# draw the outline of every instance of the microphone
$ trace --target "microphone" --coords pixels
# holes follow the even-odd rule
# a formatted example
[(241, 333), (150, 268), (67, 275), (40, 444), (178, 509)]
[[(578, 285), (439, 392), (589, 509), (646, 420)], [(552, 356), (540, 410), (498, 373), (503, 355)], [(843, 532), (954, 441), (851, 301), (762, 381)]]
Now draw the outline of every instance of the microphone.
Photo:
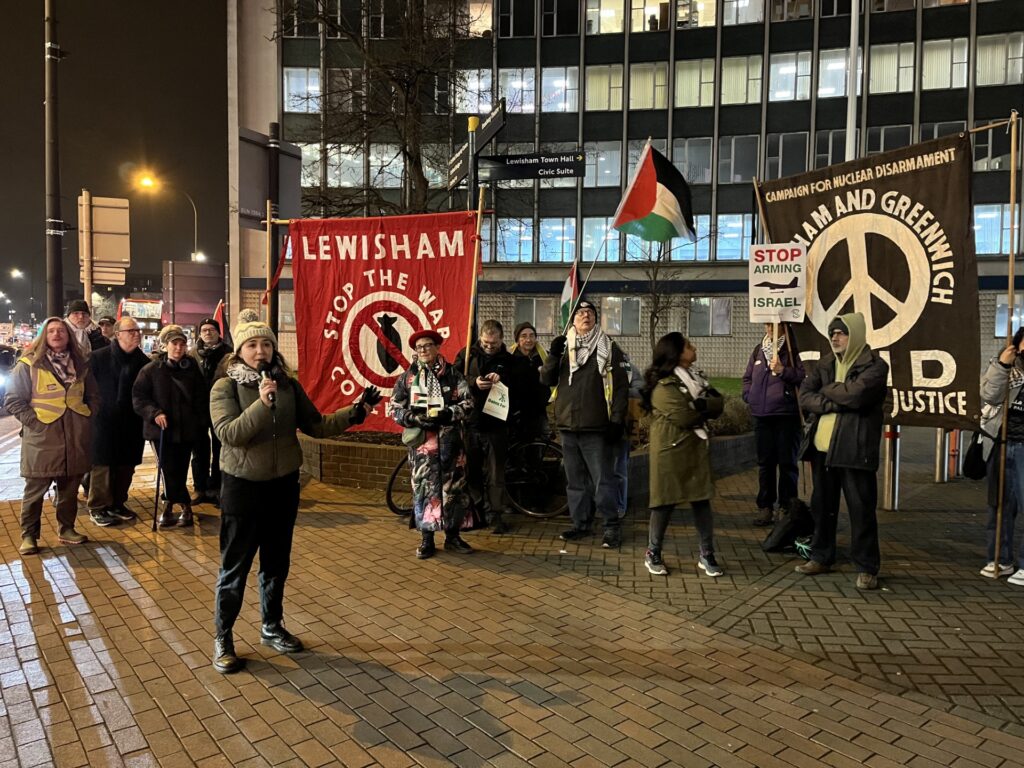
[[(272, 380), (270, 373), (271, 367), (267, 362), (259, 364), (258, 371), (262, 380)], [(271, 409), (276, 409), (276, 393), (271, 391), (268, 395), (268, 399), (271, 405)]]

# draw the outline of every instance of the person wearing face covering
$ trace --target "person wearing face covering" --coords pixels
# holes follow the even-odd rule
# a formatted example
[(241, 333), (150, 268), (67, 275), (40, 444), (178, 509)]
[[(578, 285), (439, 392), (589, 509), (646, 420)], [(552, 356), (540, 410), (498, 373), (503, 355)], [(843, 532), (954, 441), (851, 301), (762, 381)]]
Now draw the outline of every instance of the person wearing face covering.
[(214, 431), (222, 444), (221, 465), (222, 476), (220, 545), (221, 565), (215, 592), (215, 632), (213, 666), (219, 673), (235, 673), (245, 665), (234, 649), (233, 628), (242, 606), (247, 577), (257, 552), (260, 560), (259, 581), (262, 620), (260, 632), (261, 642), (284, 654), (303, 651), (303, 643), (283, 627), (283, 600), (300, 495), (299, 470), (304, 459), (296, 430), (318, 439), (339, 435), (353, 425), (361, 423), (382, 398), (376, 388), (368, 387), (356, 403), (325, 416), (316, 408), (278, 350), (276, 334), (251, 310), (243, 310), (233, 332), (234, 352), (224, 359), (224, 374), (212, 386), (209, 409)]
[(841, 494), (845, 499), (851, 519), (851, 559), (858, 573), (856, 585), (860, 589), (877, 589), (880, 558), (877, 517), (877, 472), (889, 365), (866, 343), (866, 326), (863, 314), (855, 312), (837, 317), (828, 326), (832, 354), (824, 355), (804, 381), (799, 397), (800, 406), (810, 418), (800, 453), (803, 459), (811, 461), (814, 487), (811, 502), (815, 526), (811, 544), (811, 560), (795, 568), (799, 574), (816, 575), (829, 572), (836, 559), (836, 528)]
[[(181, 326), (171, 323), (160, 330), (159, 339), (162, 349), (137, 375), (132, 393), (134, 411), (143, 419), (143, 436), (151, 442), (159, 458), (165, 484), (166, 503), (159, 519), (160, 527), (190, 527), (194, 525), (194, 518), (186, 482), (193, 445), (202, 431), (207, 428), (209, 395), (201, 373), (194, 360), (187, 355), (187, 338)], [(180, 518), (174, 514), (174, 506), (181, 506)]]

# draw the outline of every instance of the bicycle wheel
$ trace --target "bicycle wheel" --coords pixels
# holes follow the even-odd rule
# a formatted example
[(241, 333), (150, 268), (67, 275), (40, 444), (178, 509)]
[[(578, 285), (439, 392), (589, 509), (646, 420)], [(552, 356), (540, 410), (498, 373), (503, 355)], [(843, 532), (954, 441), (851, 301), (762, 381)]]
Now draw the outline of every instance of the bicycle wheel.
[(542, 440), (513, 445), (509, 450), (506, 466), (505, 488), (511, 505), (517, 510), (530, 516), (548, 518), (563, 514), (568, 508), (565, 475), (562, 462), (562, 450), (558, 445)]
[(411, 515), (413, 511), (413, 498), (411, 476), (411, 472), (407, 456), (403, 456), (392, 472), (389, 479), (386, 492), (386, 502), (389, 509), (396, 515), (405, 516)]

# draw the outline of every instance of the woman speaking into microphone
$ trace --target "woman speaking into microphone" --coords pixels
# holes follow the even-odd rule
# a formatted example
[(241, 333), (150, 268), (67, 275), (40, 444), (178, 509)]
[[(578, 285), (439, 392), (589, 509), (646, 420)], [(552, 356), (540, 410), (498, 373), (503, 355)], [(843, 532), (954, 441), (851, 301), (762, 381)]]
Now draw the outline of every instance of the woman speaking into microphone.
[(358, 402), (325, 417), (314, 406), (279, 352), (275, 333), (250, 310), (243, 310), (233, 334), (235, 353), (224, 359), (225, 374), (212, 387), (210, 407), (214, 432), (222, 444), (221, 463), (222, 474), (220, 547), (221, 565), (215, 596), (215, 637), (213, 665), (221, 674), (239, 671), (245, 662), (236, 655), (232, 629), (242, 606), (246, 579), (257, 551), (260, 557), (261, 642), (284, 654), (303, 651), (302, 643), (283, 626), (283, 597), (299, 500), (299, 472), (303, 454), (295, 430), (319, 439), (338, 435), (350, 426), (361, 422), (382, 397), (373, 386), (365, 390)]

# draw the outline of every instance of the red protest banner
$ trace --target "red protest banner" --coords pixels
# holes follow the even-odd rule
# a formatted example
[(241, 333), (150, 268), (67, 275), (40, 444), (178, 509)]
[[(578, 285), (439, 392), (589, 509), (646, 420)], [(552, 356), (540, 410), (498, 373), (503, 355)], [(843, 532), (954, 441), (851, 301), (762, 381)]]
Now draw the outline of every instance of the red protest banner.
[(415, 331), (434, 328), (444, 339), (442, 354), (450, 362), (466, 344), (470, 296), (475, 266), (473, 261), (476, 211), (437, 214), (365, 218), (291, 220), (290, 227), (300, 381), (315, 405), (326, 414), (357, 400), (365, 386), (378, 386), (386, 398), (357, 430), (399, 431), (389, 416), (390, 396), (395, 379), (411, 364), (413, 353), (406, 342)]

